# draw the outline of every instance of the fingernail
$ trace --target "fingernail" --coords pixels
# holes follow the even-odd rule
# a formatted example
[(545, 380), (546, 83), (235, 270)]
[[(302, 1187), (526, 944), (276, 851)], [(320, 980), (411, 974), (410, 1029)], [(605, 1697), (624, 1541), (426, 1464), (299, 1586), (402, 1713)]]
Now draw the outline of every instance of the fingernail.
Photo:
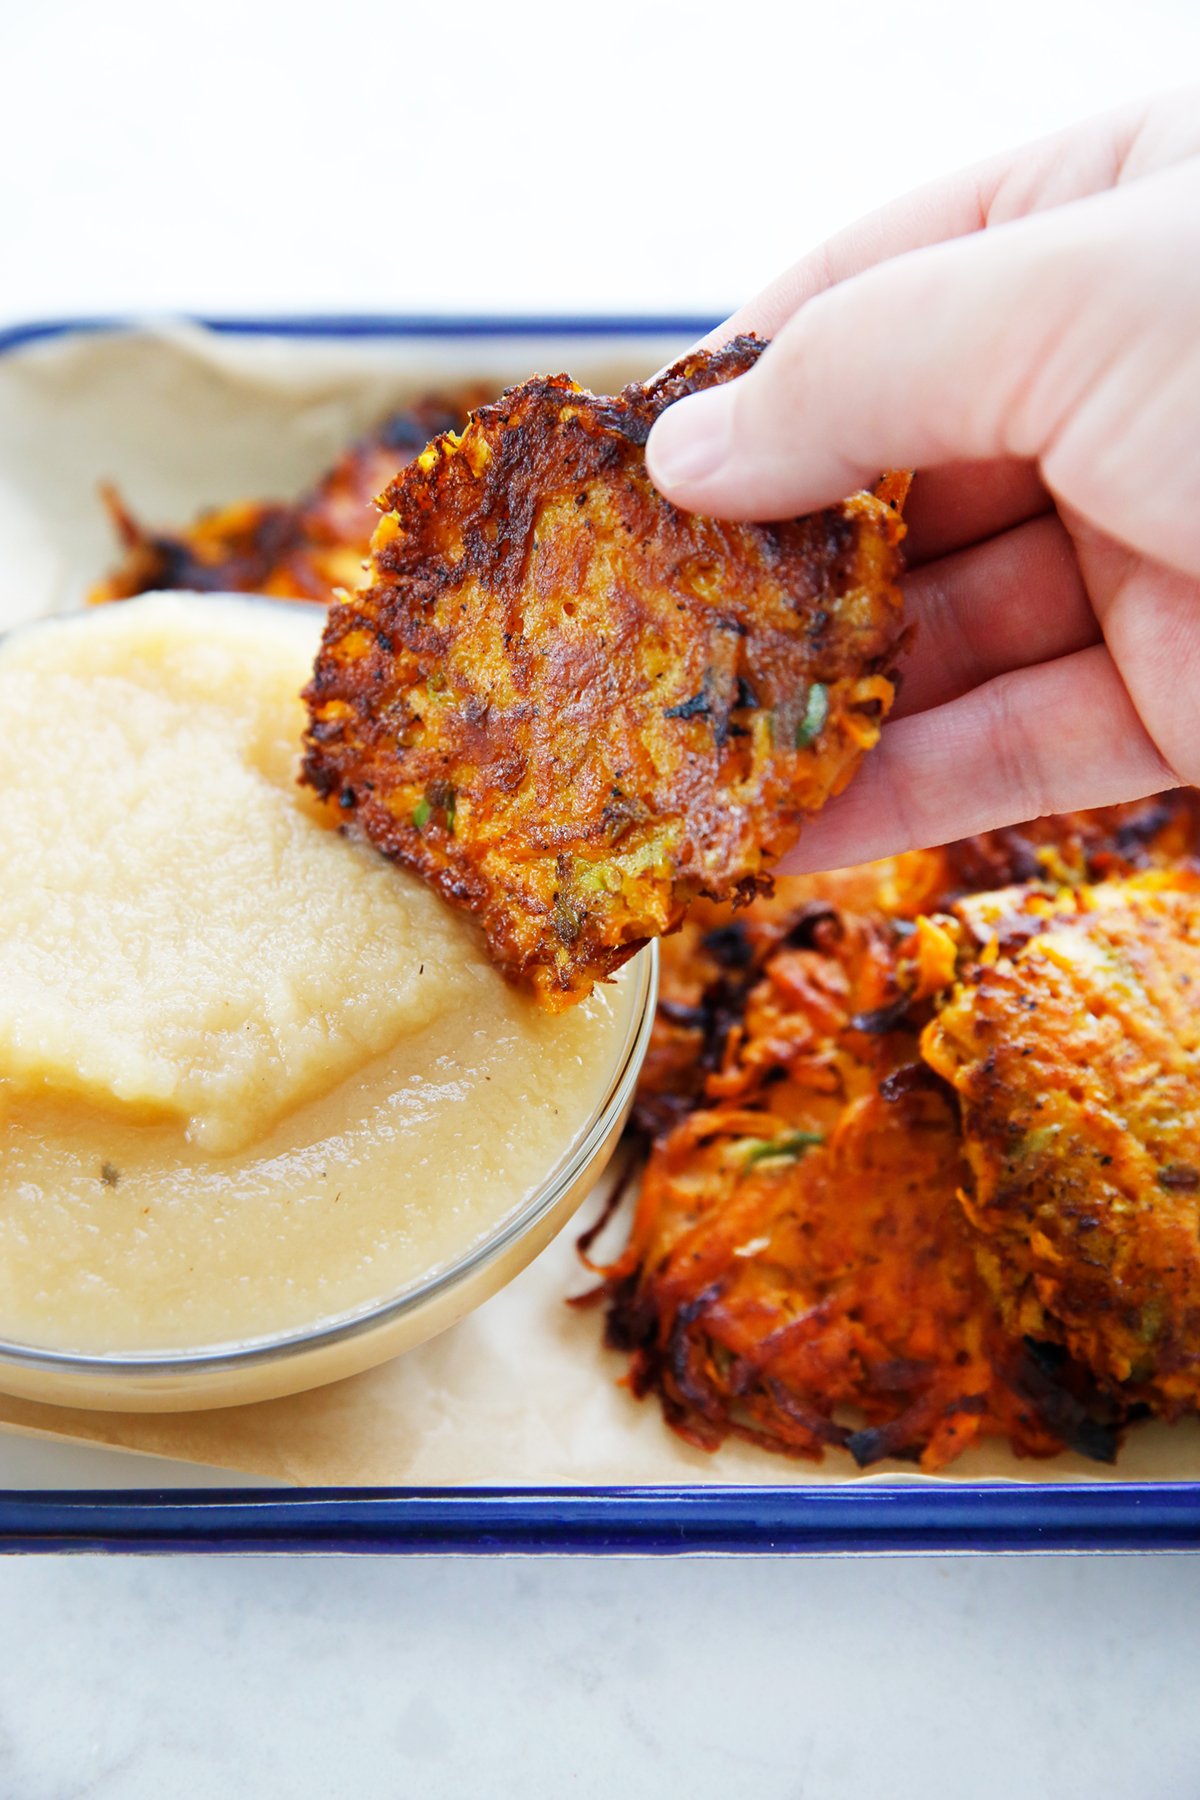
[(654, 426), (647, 444), (647, 459), (651, 477), (659, 487), (668, 489), (691, 484), (714, 476), (727, 459), (732, 435), (733, 396), (727, 389), (715, 388), (681, 400), (667, 410)]

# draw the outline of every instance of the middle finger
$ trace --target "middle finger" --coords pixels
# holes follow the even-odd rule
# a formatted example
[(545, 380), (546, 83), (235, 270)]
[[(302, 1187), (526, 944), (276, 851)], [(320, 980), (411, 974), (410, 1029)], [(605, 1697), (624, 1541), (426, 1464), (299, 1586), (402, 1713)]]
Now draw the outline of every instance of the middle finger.
[(998, 675), (1067, 655), (1100, 641), (1101, 632), (1086, 591), (1072, 542), (1056, 514), (1050, 514), (1022, 524), (970, 549), (930, 562), (911, 572), (905, 580), (906, 614), (916, 627), (915, 640), (893, 714), (898, 718), (950, 701)]

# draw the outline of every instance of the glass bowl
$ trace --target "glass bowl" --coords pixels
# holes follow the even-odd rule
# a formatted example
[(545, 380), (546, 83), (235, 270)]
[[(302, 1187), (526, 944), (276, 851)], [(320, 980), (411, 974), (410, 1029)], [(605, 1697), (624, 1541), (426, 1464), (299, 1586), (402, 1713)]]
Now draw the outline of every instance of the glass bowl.
[(654, 1019), (658, 981), (658, 945), (650, 944), (629, 964), (626, 979), (634, 982), (628, 1021), (603, 1098), (575, 1141), (520, 1208), (456, 1259), (381, 1301), (286, 1333), (180, 1351), (101, 1354), (62, 1352), (0, 1339), (0, 1390), (33, 1401), (90, 1409), (152, 1412), (195, 1410), (277, 1398), (359, 1373), (409, 1349), (454, 1324), (514, 1278), (556, 1235), (595, 1185), (610, 1160), (628, 1116)]

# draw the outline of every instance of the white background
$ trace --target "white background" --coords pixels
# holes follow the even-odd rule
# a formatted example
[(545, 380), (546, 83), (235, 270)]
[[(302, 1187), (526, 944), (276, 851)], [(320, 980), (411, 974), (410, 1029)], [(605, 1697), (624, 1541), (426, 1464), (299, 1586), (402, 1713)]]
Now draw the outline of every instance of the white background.
[(901, 189), (983, 154), (1200, 71), (1200, 9), (1193, 0), (1009, 0), (984, 7), (973, 0), (797, 0), (775, 8), (766, 0), (601, 0), (481, 5), (471, 0), (204, 0), (203, 5), (152, 0), (0, 0), (0, 215), (3, 225), (0, 309), (11, 316), (119, 308), (583, 310), (726, 309), (829, 231)]
[[(512, 4), (210, 0), (203, 7), (136, 0), (0, 0), (0, 320), (118, 310), (723, 311), (827, 231), (912, 182), (1130, 96), (1200, 76), (1200, 3), (877, 3)], [(652, 1794), (799, 1796), (1193, 1796), (1200, 1792), (1200, 1722), (1194, 1697), (1200, 1562), (1173, 1558), (1019, 1562), (632, 1564), (44, 1561), (0, 1565), (0, 1795), (45, 1800), (74, 1796)]]

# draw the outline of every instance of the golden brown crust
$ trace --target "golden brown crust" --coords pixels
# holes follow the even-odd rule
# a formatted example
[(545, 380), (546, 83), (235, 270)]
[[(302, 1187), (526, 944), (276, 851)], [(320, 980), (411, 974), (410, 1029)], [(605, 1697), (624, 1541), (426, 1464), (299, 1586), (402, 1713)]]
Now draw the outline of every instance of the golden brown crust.
[(876, 737), (893, 693), (892, 670), (901, 639), (898, 544), (904, 527), (890, 504), (865, 493), (810, 518), (771, 526), (723, 523), (679, 512), (661, 498), (646, 476), (643, 447), (655, 418), (676, 398), (746, 371), (763, 346), (744, 338), (716, 353), (696, 352), (653, 383), (600, 399), (562, 377), (535, 378), (473, 416), (462, 436), (440, 438), (394, 481), (374, 543), (371, 584), (332, 611), (311, 687), (305, 778), (390, 857), (412, 868), (480, 922), (493, 960), (552, 1007), (578, 1000), (651, 937), (674, 929), (698, 895), (744, 900), (770, 886), (769, 866), (808, 814), (841, 788)]
[[(965, 1175), (956, 1116), (949, 1096), (918, 1064), (924, 946), (888, 925), (878, 907), (867, 917), (812, 897), (796, 906), (730, 1019), (720, 1058), (708, 1066), (693, 1109), (654, 1143), (626, 1251), (606, 1274), (609, 1342), (631, 1353), (629, 1382), (637, 1394), (657, 1390), (669, 1423), (688, 1440), (710, 1450), (732, 1433), (784, 1454), (817, 1458), (830, 1446), (844, 1447), (864, 1466), (890, 1455), (939, 1469), (981, 1435), (1004, 1435), (1024, 1454), (1050, 1454), (1068, 1442), (1111, 1455), (1111, 1420), (1095, 1413), (1064, 1379), (1051, 1379), (1003, 1327), (978, 1274), (956, 1195)], [(878, 900), (893, 893), (888, 875), (879, 879)]]
[(1200, 875), (1182, 866), (1058, 894), (1022, 889), (959, 904), (976, 949), (959, 983), (923, 1040), (925, 1059), (959, 1094), (971, 1179), (963, 1203), (978, 1234), (979, 1263), (1012, 1330), (1060, 1342), (1102, 1381), (1171, 1415), (1200, 1401), (1200, 895)]
[(101, 491), (125, 553), (119, 568), (91, 591), (92, 604), (122, 599), (152, 590), (175, 589), (203, 592), (249, 592), (328, 603), (335, 587), (355, 587), (360, 581), (379, 513), (377, 498), (402, 466), (416, 456), (432, 436), (460, 425), (481, 395), (475, 390), (451, 401), (435, 395), (388, 417), (373, 431), (356, 441), (311, 491), (296, 502), (239, 501), (206, 513), (181, 532), (153, 532), (141, 524), (111, 487)]

